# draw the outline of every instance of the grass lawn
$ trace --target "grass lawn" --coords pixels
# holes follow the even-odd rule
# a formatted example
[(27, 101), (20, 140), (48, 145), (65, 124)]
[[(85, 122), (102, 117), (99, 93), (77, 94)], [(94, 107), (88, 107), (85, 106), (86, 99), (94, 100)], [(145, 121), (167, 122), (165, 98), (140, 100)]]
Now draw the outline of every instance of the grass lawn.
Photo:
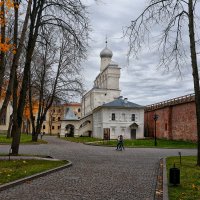
[(22, 178), (38, 173), (44, 171), (55, 168), (62, 165), (67, 164), (67, 161), (54, 161), (34, 160), (10, 160), (12, 161), (5, 160), (1, 160), (0, 163), (0, 185), (16, 180)]
[[(21, 133), (20, 143), (23, 144), (33, 144), (44, 143), (46, 144), (47, 142), (43, 140), (38, 139), (38, 142), (34, 142), (30, 141), (32, 140), (32, 135), (22, 134)], [(0, 144), (11, 144), (12, 138), (6, 138), (6, 135), (4, 134), (0, 134)]]
[[(195, 143), (183, 141), (176, 141), (160, 139), (157, 139), (157, 147), (160, 148), (197, 148), (197, 144)], [(124, 140), (124, 144), (125, 148), (128, 147), (155, 147), (154, 144), (154, 139), (139, 139), (135, 140)], [(112, 140), (108, 141), (102, 141), (94, 142), (94, 144), (101, 145), (116, 146), (117, 144), (117, 140)]]
[(176, 186), (171, 186), (170, 184), (168, 188), (169, 192), (169, 200), (199, 200), (200, 198), (200, 167), (196, 167), (197, 159), (195, 156), (184, 156), (186, 157), (182, 157), (182, 164), (180, 165), (179, 157), (171, 157), (167, 158), (167, 163), (168, 181), (169, 179), (169, 169), (174, 166), (173, 165), (175, 162), (176, 166), (176, 167), (180, 169), (180, 185)]

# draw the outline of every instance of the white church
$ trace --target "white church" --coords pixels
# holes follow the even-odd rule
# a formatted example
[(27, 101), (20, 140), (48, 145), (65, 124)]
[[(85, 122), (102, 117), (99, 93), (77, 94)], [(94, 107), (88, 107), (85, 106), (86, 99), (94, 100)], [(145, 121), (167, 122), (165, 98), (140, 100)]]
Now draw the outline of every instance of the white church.
[(63, 137), (68, 135), (77, 136), (89, 136), (97, 138), (106, 139), (116, 139), (119, 135), (123, 135), (124, 139), (135, 139), (144, 138), (144, 107), (142, 106), (128, 101), (128, 99), (120, 96), (121, 91), (119, 87), (120, 69), (117, 63), (116, 63), (111, 60), (113, 55), (112, 51), (108, 49), (106, 42), (106, 47), (101, 51), (100, 55), (101, 61), (100, 68), (100, 72), (94, 81), (94, 87), (89, 91), (82, 97), (81, 108), (82, 115), (80, 119), (76, 116), (71, 109), (66, 110), (64, 117), (61, 121), (61, 129), (60, 136)]

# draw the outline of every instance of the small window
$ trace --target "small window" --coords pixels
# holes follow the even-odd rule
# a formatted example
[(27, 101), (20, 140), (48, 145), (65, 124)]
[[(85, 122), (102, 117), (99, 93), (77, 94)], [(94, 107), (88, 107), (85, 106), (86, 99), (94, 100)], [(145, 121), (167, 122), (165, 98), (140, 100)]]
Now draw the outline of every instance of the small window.
[(60, 128), (60, 126), (58, 126), (58, 131)]
[(125, 121), (125, 113), (122, 113), (122, 121)]
[(52, 126), (52, 130), (54, 130), (54, 126)]
[(43, 127), (44, 130), (46, 128), (44, 124)]
[(78, 108), (78, 112), (81, 112), (81, 110), (82, 109)]
[(58, 117), (58, 121), (60, 121), (60, 117)]
[(59, 109), (58, 111), (60, 114), (61, 110), (61, 109)]
[(168, 126), (167, 128), (167, 123), (165, 123), (165, 131), (167, 131), (167, 130)]
[(135, 121), (135, 114), (132, 114), (132, 121)]
[(115, 121), (115, 113), (112, 113), (112, 120)]
[(33, 116), (33, 120), (35, 120), (35, 116)]
[(53, 109), (53, 113), (55, 113), (55, 109)]
[(55, 121), (55, 117), (54, 118), (53, 116), (52, 121)]

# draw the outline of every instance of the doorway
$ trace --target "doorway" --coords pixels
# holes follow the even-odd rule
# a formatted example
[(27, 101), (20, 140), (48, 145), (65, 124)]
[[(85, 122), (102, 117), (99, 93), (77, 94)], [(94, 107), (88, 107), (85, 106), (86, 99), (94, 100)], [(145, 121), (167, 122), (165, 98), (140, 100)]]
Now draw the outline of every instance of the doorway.
[(136, 139), (136, 129), (131, 129), (131, 139)]

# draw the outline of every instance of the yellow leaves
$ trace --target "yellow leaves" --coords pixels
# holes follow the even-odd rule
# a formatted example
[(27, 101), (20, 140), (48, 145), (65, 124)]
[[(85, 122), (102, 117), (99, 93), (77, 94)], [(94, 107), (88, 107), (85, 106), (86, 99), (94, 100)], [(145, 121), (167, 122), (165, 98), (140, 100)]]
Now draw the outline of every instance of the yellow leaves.
[(7, 0), (5, 3), (6, 7), (9, 9), (13, 8), (14, 6), (13, 2), (12, 2), (9, 0)]
[[(18, 3), (14, 3), (14, 0), (0, 0), (0, 26), (1, 28), (5, 27), (8, 22), (7, 23), (7, 19), (9, 19), (9, 12), (13, 12), (13, 10), (10, 10), (14, 8), (17, 9), (19, 8), (19, 4)], [(16, 54), (16, 47), (14, 45), (10, 44), (10, 38), (1, 39), (3, 38), (0, 35), (0, 51), (5, 53), (9, 51), (12, 51), (13, 54)], [(3, 31), (2, 34), (5, 34)], [(4, 36), (5, 38), (5, 35)]]
[(200, 191), (200, 186), (194, 185), (196, 184), (192, 184), (192, 188), (193, 190), (197, 190)]
[(12, 45), (11, 44), (1, 43), (0, 44), (0, 51), (7, 52), (12, 48)]

